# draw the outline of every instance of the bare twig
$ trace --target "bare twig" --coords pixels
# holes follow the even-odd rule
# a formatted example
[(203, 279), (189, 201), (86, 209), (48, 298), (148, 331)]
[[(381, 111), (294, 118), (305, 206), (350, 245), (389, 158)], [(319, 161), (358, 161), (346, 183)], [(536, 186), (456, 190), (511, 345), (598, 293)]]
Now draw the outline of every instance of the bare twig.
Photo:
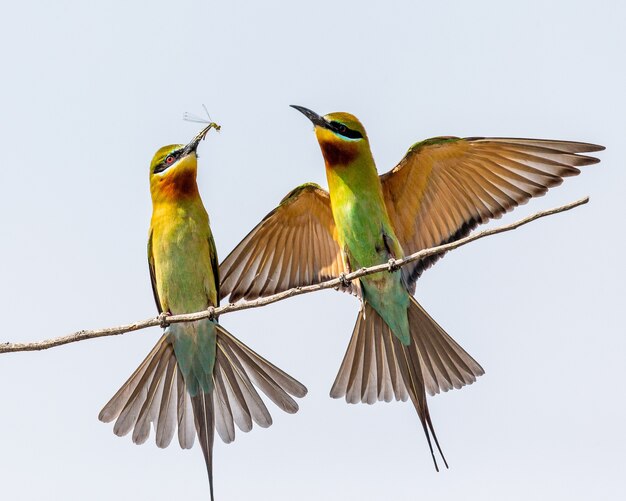
[(587, 203), (590, 197), (586, 197), (577, 201), (558, 207), (539, 212), (511, 224), (481, 231), (450, 243), (423, 250), (400, 259), (390, 261), (376, 266), (360, 269), (348, 274), (317, 284), (294, 288), (252, 301), (242, 301), (194, 313), (152, 318), (142, 321), (110, 328), (90, 330), (82, 330), (66, 336), (30, 343), (0, 343), (0, 353), (43, 350), (66, 344), (84, 340), (107, 336), (112, 336), (160, 325), (193, 321), (205, 318), (213, 318), (236, 311), (265, 306), (294, 296), (342, 286), (350, 281), (368, 275), (381, 272), (388, 272), (414, 261), (420, 260), (426, 257), (446, 252), (457, 248), (479, 239), (499, 233), (510, 231), (543, 217), (563, 212)]

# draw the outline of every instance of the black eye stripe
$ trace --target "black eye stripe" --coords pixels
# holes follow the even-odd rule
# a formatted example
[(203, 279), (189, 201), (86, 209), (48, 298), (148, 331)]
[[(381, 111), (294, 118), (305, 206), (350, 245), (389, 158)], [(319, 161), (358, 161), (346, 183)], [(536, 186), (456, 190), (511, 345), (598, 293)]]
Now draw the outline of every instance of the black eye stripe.
[(352, 139), (356, 139), (363, 138), (363, 135), (358, 131), (348, 128), (346, 125), (336, 121), (331, 121), (329, 124), (329, 128), (335, 132), (345, 137)]
[[(178, 159), (179, 159), (181, 155), (183, 150), (179, 149), (172, 152), (165, 156), (161, 162), (154, 168), (154, 173), (159, 173), (164, 171), (168, 168), (175, 164)], [(174, 161), (168, 163), (166, 159), (173, 157)]]

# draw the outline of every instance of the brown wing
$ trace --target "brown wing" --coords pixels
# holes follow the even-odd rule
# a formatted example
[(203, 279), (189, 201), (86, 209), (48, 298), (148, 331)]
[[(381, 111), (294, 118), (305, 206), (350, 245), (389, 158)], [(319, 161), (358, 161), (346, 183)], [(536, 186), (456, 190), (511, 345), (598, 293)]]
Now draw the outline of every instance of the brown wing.
[(151, 282), (153, 294), (159, 314), (162, 314), (162, 309), (158, 292), (156, 281), (155, 266), (153, 254), (152, 249), (152, 231), (150, 231), (147, 249), (148, 256), (148, 260)]
[[(599, 162), (597, 158), (579, 154), (603, 150), (602, 146), (587, 143), (547, 140), (502, 138), (472, 138), (438, 137), (415, 144), (395, 168), (380, 177), (388, 211), (403, 249), (408, 254), (430, 247), (446, 243), (468, 235), (472, 229), (492, 218), (497, 218), (533, 197), (544, 195), (549, 188), (561, 184), (564, 177), (573, 176), (579, 173), (578, 167)], [(408, 285), (412, 288), (420, 274), (443, 255), (439, 255), (422, 260), (406, 267), (405, 276)]]
[(331, 210), (329, 194), (314, 183), (307, 183), (296, 188), (283, 199), (278, 207), (271, 212), (246, 236), (220, 265), (221, 286), (220, 291), (222, 299), (230, 294), (230, 301), (235, 302), (242, 298), (249, 300), (283, 291), (294, 287), (318, 283), (335, 277), (345, 270), (339, 246), (336, 241), (337, 233)]

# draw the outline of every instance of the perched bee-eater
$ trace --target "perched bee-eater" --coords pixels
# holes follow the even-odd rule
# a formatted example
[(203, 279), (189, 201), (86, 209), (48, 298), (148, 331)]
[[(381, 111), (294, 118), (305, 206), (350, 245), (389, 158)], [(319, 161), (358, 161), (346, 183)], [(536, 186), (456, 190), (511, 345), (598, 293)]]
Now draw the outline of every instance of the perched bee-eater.
[[(586, 143), (533, 139), (437, 137), (414, 144), (396, 167), (382, 176), (378, 175), (365, 129), (357, 118), (347, 113), (331, 113), (323, 117), (303, 107), (293, 106), (311, 120), (324, 158), (329, 192), (314, 184), (305, 184), (295, 189), (245, 237), (220, 266), (222, 298), (230, 294), (230, 301), (256, 298), (299, 286), (317, 283), (363, 267), (369, 267), (466, 236), (479, 224), (497, 217), (562, 182), (564, 177), (579, 174), (577, 167), (595, 163), (599, 160), (579, 153), (598, 151), (604, 147)], [(361, 299), (361, 308), (349, 345), (330, 394), (334, 398), (345, 397), (349, 403), (411, 399), (419, 416), (436, 467), (431, 435), (446, 465), (434, 431), (426, 399), (426, 391), (431, 395), (473, 383), (485, 371), (428, 314), (413, 297), (417, 278), (442, 255), (437, 255), (410, 264), (390, 273), (379, 273), (361, 278), (345, 288)]]
[[(155, 429), (157, 446), (163, 448), (169, 446), (178, 425), (178, 441), (182, 448), (191, 448), (197, 432), (206, 463), (211, 496), (213, 500), (212, 451), (215, 428), (224, 442), (229, 443), (235, 439), (234, 423), (245, 433), (252, 428), (254, 422), (264, 428), (272, 424), (271, 416), (253, 384), (262, 390), (278, 407), (289, 413), (296, 413), (299, 405), (289, 396), (302, 397), (307, 393), (304, 386), (257, 354), (234, 337), (214, 319), (204, 319), (189, 323), (177, 323), (167, 326), (161, 339), (129, 379), (105, 406), (99, 416), (100, 421), (109, 422), (115, 420), (114, 433), (121, 437), (133, 429), (133, 442), (140, 444), (147, 440), (152, 423)], [(209, 124), (188, 145), (172, 145), (159, 148), (150, 164), (150, 186), (153, 209), (148, 242), (148, 260), (153, 292), (158, 310), (162, 316), (195, 312), (219, 305), (218, 259), (207, 213), (201, 200), (196, 182), (198, 145), (214, 124)]]

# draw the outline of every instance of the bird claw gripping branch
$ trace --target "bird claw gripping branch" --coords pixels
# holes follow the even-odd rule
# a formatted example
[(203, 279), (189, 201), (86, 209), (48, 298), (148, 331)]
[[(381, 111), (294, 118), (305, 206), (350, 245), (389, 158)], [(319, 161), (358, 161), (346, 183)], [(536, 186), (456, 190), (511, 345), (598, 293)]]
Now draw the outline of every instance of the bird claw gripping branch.
[(161, 328), (165, 328), (169, 326), (170, 324), (167, 318), (172, 314), (164, 311), (159, 314), (157, 318), (159, 322)]
[(400, 269), (400, 265), (398, 265), (396, 259), (392, 258), (388, 260), (388, 264), (387, 262), (389, 272), (393, 272), (399, 269)]

